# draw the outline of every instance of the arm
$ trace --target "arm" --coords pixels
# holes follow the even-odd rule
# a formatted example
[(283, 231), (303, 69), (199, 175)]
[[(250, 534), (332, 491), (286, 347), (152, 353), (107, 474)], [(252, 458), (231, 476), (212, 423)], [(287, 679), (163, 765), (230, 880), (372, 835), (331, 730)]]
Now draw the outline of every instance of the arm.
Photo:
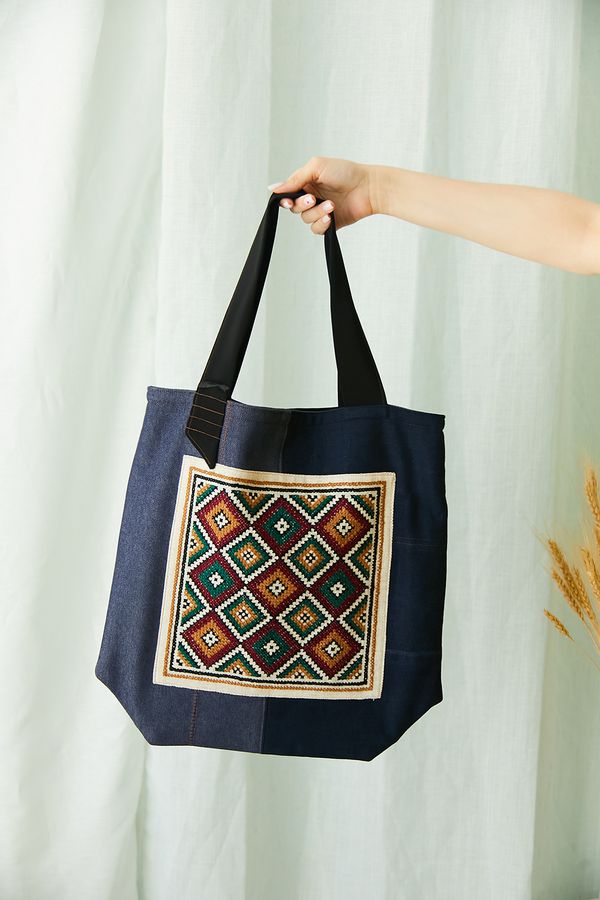
[(580, 274), (600, 274), (600, 206), (590, 201), (560, 191), (528, 186), (463, 181), (394, 167), (373, 166), (374, 211), (462, 237), (508, 254)]
[(321, 234), (330, 226), (325, 203), (315, 204), (314, 193), (330, 202), (334, 210), (338, 230), (369, 215), (380, 214), (391, 215), (422, 226), (449, 233), (511, 255), (579, 274), (600, 274), (600, 205), (564, 192), (538, 187), (459, 180), (396, 167), (358, 163), (350, 160), (322, 157), (312, 157), (305, 165), (298, 169), (284, 182), (270, 186), (276, 193), (303, 188), (312, 194), (293, 202), (283, 199), (279, 202), (301, 216), (315, 234)]

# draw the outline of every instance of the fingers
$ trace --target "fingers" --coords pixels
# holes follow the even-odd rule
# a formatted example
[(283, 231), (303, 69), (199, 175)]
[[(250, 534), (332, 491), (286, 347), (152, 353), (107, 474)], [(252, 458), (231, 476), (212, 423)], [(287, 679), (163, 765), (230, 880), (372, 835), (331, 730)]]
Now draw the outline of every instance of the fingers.
[(327, 229), (330, 225), (331, 217), (329, 214), (325, 214), (323, 217), (319, 218), (316, 222), (311, 225), (311, 231), (316, 234), (323, 234)]
[(281, 200), (279, 205), (290, 210), (291, 212), (300, 214), (303, 221), (311, 225), (311, 230), (316, 234), (323, 234), (329, 226), (331, 219), (330, 214), (334, 207), (334, 203), (330, 200), (326, 200), (316, 205), (316, 197), (312, 194), (306, 194), (294, 201), (289, 198), (285, 198)]
[(316, 205), (312, 197), (312, 202), (307, 210), (303, 211), (301, 214), (303, 221), (311, 225), (311, 230), (316, 234), (323, 234), (330, 225), (331, 217), (330, 213), (334, 208), (334, 203), (330, 200), (326, 200)]
[[(308, 193), (295, 200), (285, 197), (278, 203), (281, 207), (286, 208), (295, 213), (300, 214), (304, 222), (311, 225), (311, 230), (316, 234), (323, 234), (329, 226), (331, 219), (330, 213), (334, 207), (333, 202), (326, 200), (316, 205), (315, 193)], [(306, 164), (295, 171), (283, 182), (269, 186), (275, 194), (296, 191), (301, 189), (318, 192), (320, 175), (325, 161), (319, 157), (311, 157)]]
[(295, 200), (289, 198), (285, 198), (280, 201), (279, 205), (290, 210), (295, 213), (303, 213), (315, 204), (315, 195), (308, 193)]

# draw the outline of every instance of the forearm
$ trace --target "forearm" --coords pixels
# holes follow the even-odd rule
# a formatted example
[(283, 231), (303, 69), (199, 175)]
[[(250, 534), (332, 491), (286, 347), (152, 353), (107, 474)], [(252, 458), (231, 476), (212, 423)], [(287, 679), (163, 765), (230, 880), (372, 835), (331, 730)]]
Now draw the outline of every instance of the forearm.
[(600, 205), (560, 191), (520, 185), (487, 183), (459, 180), (396, 167), (371, 166), (373, 212), (395, 216), (410, 222), (455, 235), (515, 256), (578, 273), (593, 274), (600, 272)]

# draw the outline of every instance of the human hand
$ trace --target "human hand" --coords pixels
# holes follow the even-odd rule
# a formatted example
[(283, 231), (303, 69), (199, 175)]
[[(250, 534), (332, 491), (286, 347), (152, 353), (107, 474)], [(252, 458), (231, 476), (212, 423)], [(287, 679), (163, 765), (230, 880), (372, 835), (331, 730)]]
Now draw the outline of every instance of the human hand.
[[(342, 159), (312, 156), (307, 163), (292, 173), (285, 181), (268, 187), (275, 193), (291, 192), (302, 189), (310, 193), (295, 200), (282, 199), (279, 205), (301, 215), (302, 220), (311, 226), (311, 232), (321, 235), (328, 229), (331, 220), (328, 214), (332, 209), (335, 213), (336, 231), (374, 213), (373, 196), (373, 166)], [(322, 198), (324, 202), (316, 204), (315, 194)]]

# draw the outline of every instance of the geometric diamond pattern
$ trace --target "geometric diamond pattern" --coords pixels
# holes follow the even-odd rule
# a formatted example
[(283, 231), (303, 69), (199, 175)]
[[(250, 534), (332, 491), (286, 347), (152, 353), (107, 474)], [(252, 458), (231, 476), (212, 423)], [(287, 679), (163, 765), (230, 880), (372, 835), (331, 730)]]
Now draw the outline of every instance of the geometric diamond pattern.
[(304, 587), (301, 580), (281, 558), (255, 578), (251, 585), (252, 591), (274, 617), (289, 606), (300, 594)]
[(339, 558), (336, 563), (332, 566), (313, 584), (311, 589), (315, 597), (334, 615), (339, 615), (351, 605), (361, 594), (364, 590), (364, 584), (359, 576), (353, 572), (349, 565)]
[(277, 497), (262, 515), (254, 520), (253, 525), (256, 531), (263, 536), (269, 545), (277, 549), (282, 553), (295, 543), (305, 534), (309, 527), (306, 517), (284, 497)]
[(241, 587), (242, 583), (241, 579), (231, 565), (222, 554), (213, 554), (189, 570), (189, 577), (201, 594), (212, 607), (228, 598)]
[(332, 617), (315, 600), (309, 593), (306, 593), (281, 616), (279, 620), (301, 644), (305, 644), (319, 632), (324, 627), (332, 621)]
[(250, 533), (244, 535), (229, 545), (224, 551), (226, 555), (233, 564), (238, 570), (241, 575), (248, 577), (252, 575), (262, 567), (270, 560), (275, 558), (275, 554), (255, 536)]
[(337, 558), (337, 554), (333, 553), (312, 529), (286, 555), (286, 559), (295, 570), (303, 579), (305, 583), (309, 584)]
[(183, 461), (170, 544), (154, 679), (158, 683), (257, 696), (323, 697), (327, 699), (380, 696), (385, 646), (385, 621), (391, 550), (391, 510), (395, 473), (306, 476), (241, 470), (219, 464), (209, 470), (198, 457), (185, 456)]
[(341, 554), (345, 553), (359, 541), (370, 529), (370, 523), (366, 516), (357, 506), (350, 503), (349, 499), (342, 497), (326, 514), (320, 522), (323, 533), (331, 546)]
[(312, 658), (330, 675), (338, 673), (348, 662), (354, 658), (359, 647), (358, 642), (338, 623), (333, 622), (323, 632), (316, 636), (306, 648)]
[(230, 629), (242, 640), (256, 630), (267, 621), (270, 620), (270, 616), (248, 590), (244, 589), (229, 601), (219, 607), (218, 612)]
[(297, 641), (276, 621), (270, 621), (262, 629), (246, 642), (244, 646), (252, 658), (269, 676), (284, 663), (288, 662), (299, 649)]
[(216, 614), (212, 611), (204, 617), (196, 620), (182, 632), (182, 637), (190, 649), (197, 654), (206, 666), (210, 666), (220, 659), (237, 644), (235, 639), (220, 620)]

